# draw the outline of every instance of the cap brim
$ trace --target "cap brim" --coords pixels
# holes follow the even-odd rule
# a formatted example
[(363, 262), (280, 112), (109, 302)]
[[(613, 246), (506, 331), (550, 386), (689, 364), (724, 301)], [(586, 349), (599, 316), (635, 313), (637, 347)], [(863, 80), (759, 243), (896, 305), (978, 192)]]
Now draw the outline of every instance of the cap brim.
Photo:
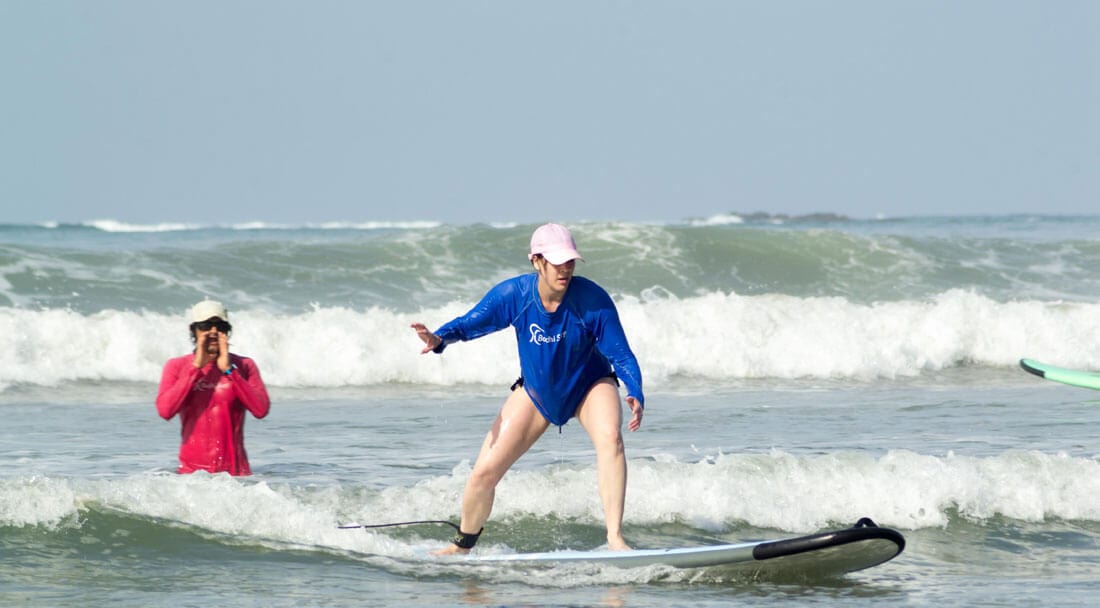
[(579, 260), (584, 261), (583, 257), (575, 249), (565, 249), (561, 250), (542, 252), (543, 257), (552, 264), (557, 265), (565, 263), (572, 260)]

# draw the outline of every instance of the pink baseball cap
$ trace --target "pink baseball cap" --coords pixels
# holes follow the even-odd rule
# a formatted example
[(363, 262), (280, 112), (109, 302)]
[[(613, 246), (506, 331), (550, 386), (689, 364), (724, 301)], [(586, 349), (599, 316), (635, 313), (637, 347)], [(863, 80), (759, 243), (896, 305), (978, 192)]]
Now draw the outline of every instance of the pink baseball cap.
[(572, 260), (579, 259), (583, 261), (583, 257), (577, 251), (574, 239), (570, 231), (564, 226), (554, 223), (547, 223), (536, 229), (531, 237), (530, 246), (529, 260), (540, 254), (552, 264), (562, 264)]

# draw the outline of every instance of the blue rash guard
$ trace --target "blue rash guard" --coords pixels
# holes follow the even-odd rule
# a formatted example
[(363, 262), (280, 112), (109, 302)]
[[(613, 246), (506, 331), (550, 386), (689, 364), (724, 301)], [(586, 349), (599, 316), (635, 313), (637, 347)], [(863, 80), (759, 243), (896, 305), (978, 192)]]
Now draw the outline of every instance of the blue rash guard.
[(494, 287), (466, 314), (447, 323), (434, 332), (443, 341), (435, 352), (441, 352), (450, 343), (475, 339), (502, 329), (510, 325), (515, 329), (524, 389), (542, 415), (552, 424), (562, 426), (573, 416), (590, 387), (601, 378), (609, 376), (613, 371), (626, 386), (627, 394), (644, 405), (641, 375), (637, 360), (630, 348), (613, 302), (605, 290), (586, 278), (574, 276), (558, 309), (552, 313), (546, 312), (538, 293), (538, 273), (531, 273), (505, 280)]

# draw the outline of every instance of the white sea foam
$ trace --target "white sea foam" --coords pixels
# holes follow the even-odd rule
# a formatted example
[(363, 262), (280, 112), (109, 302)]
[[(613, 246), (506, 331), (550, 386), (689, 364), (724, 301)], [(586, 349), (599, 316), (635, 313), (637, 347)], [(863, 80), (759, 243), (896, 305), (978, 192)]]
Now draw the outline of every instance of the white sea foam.
[[(856, 451), (801, 456), (777, 450), (762, 454), (719, 454), (691, 462), (673, 459), (632, 461), (626, 516), (631, 525), (654, 526), (677, 521), (716, 534), (743, 525), (803, 534), (852, 522), (860, 516), (870, 516), (881, 525), (906, 530), (944, 527), (953, 516), (980, 523), (997, 516), (1033, 523), (1050, 519), (1100, 521), (1100, 507), (1094, 499), (1100, 491), (1100, 460), (1028, 451), (1010, 451), (988, 457), (919, 454), (897, 449), (878, 456)], [(148, 472), (115, 479), (7, 478), (0, 480), (0, 526), (59, 526), (93, 504), (146, 517), (183, 523), (216, 533), (266, 538), (288, 543), (341, 545), (362, 550), (368, 547), (344, 545), (348, 535), (335, 529), (340, 524), (360, 522), (371, 523), (452, 518), (469, 469), (465, 462), (448, 475), (430, 478), (411, 485), (376, 489), (342, 486), (323, 490), (203, 473), (187, 476)], [(493, 515), (494, 521), (554, 517), (596, 526), (604, 523), (591, 464), (577, 464), (513, 471), (500, 484)]]
[(744, 220), (740, 215), (732, 214), (718, 214), (706, 218), (689, 220), (687, 223), (693, 226), (715, 226), (737, 224), (743, 224)]
[(200, 227), (198, 224), (177, 222), (164, 222), (152, 224), (139, 224), (123, 222), (109, 219), (99, 219), (84, 222), (85, 225), (107, 232), (127, 233), (136, 232), (168, 232), (194, 230)]
[[(1030, 357), (1069, 367), (1088, 368), (1100, 359), (1100, 304), (1027, 301), (1000, 303), (968, 291), (952, 290), (929, 300), (857, 304), (842, 298), (801, 298), (777, 295), (753, 296), (713, 293), (691, 298), (623, 298), (619, 303), (620, 316), (650, 387), (678, 378), (701, 378), (718, 381), (752, 378), (812, 378), (863, 379), (909, 377), (961, 366), (1014, 367), (1020, 358)], [(284, 387), (336, 387), (407, 383), (450, 385), (468, 383), (500, 384), (513, 380), (518, 370), (514, 335), (509, 329), (470, 343), (451, 345), (442, 356), (418, 354), (422, 345), (408, 325), (419, 321), (435, 327), (464, 312), (473, 302), (457, 302), (417, 313), (319, 306), (306, 313), (290, 315), (248, 310), (234, 311), (233, 351), (256, 359), (268, 385)], [(34, 310), (0, 307), (0, 329), (8, 338), (8, 347), (0, 351), (0, 384), (55, 385), (62, 382), (156, 382), (165, 360), (191, 351), (185, 323), (176, 315), (130, 311), (107, 311), (86, 315), (64, 309)]]

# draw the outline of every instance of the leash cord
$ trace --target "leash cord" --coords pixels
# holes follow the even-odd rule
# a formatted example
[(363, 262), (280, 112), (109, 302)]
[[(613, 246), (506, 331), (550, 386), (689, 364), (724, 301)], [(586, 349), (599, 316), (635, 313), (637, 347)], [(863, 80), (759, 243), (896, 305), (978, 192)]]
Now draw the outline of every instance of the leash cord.
[(450, 526), (461, 534), (460, 526), (449, 521), (441, 520), (420, 520), (418, 521), (399, 522), (378, 524), (350, 524), (337, 526), (338, 529), (366, 529), (416, 525), (431, 524), (442, 524)]

